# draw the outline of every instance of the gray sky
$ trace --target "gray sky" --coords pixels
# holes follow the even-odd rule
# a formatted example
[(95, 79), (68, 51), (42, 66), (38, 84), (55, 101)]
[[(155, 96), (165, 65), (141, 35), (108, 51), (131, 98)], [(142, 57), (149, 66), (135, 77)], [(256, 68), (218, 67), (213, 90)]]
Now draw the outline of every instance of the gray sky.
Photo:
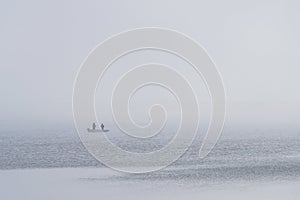
[(72, 126), (72, 90), (77, 71), (81, 63), (91, 50), (99, 43), (112, 35), (128, 29), (148, 26), (162, 27), (174, 29), (189, 35), (204, 46), (217, 65), (223, 77), (227, 93), (228, 102), (226, 122), (228, 126), (247, 126), (254, 127), (258, 126), (290, 128), (299, 128), (300, 110), (300, 96), (299, 92), (300, 82), (300, 61), (299, 57), (300, 47), (300, 3), (296, 1), (263, 1), (259, 0), (245, 1), (163, 1), (157, 0), (145, 1), (24, 1), (1, 1), (0, 6), (0, 90), (1, 94), (0, 103), (0, 129), (33, 127), (38, 123), (37, 127)]

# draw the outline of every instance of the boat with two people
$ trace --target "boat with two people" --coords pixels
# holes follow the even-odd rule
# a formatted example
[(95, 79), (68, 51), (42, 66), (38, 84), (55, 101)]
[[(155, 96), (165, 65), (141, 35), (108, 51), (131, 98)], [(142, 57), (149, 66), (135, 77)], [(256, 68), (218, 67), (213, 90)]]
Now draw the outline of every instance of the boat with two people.
[(110, 131), (104, 128), (104, 124), (102, 123), (101, 122), (100, 129), (97, 129), (96, 123), (94, 122), (93, 121), (92, 128), (87, 128), (87, 131), (92, 133), (99, 132), (106, 132)]

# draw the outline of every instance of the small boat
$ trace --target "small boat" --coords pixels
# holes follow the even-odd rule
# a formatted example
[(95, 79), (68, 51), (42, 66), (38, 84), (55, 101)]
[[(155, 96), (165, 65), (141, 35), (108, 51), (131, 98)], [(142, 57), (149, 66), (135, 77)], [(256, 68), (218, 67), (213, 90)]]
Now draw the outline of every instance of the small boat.
[(96, 123), (93, 123), (92, 126), (92, 128), (87, 128), (87, 131), (92, 133), (101, 132), (109, 132), (109, 130), (105, 129), (104, 130), (104, 126), (105, 125), (101, 124), (101, 129), (96, 129)]
[(101, 130), (103, 129), (95, 129), (87, 128), (87, 131), (92, 133), (101, 132), (109, 132), (109, 130), (105, 129)]

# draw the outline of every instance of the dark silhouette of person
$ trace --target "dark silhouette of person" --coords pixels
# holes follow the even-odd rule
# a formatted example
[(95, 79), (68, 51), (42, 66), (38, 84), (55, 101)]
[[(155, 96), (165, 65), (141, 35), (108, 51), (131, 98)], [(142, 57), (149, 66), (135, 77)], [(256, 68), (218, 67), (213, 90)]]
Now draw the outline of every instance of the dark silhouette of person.
[(94, 122), (92, 126), (93, 130), (97, 129), (96, 128), (96, 124)]
[(102, 122), (101, 127), (101, 129), (104, 130), (104, 126)]

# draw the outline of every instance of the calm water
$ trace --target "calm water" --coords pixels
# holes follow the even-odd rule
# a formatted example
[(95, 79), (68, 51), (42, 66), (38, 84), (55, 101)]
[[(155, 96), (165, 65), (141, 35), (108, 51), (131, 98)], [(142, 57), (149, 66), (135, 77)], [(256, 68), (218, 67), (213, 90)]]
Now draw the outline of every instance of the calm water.
[[(161, 171), (149, 174), (130, 176), (134, 179), (161, 179), (168, 180), (181, 178), (190, 181), (201, 179), (213, 181), (240, 180), (281, 180), (300, 179), (300, 137), (287, 137), (283, 138), (266, 138), (244, 139), (221, 139), (209, 156), (204, 159), (198, 159), (199, 141), (194, 143), (186, 154), (175, 163)], [(82, 145), (78, 137), (74, 134), (50, 134), (34, 136), (2, 134), (0, 137), (0, 169), (41, 168), (87, 167), (105, 167), (91, 156)], [(158, 148), (164, 145), (166, 141), (160, 140), (156, 140), (152, 143), (134, 142), (119, 138), (114, 141), (123, 148), (134, 151), (150, 151), (154, 146)], [(126, 175), (114, 177), (119, 181), (126, 179)]]

